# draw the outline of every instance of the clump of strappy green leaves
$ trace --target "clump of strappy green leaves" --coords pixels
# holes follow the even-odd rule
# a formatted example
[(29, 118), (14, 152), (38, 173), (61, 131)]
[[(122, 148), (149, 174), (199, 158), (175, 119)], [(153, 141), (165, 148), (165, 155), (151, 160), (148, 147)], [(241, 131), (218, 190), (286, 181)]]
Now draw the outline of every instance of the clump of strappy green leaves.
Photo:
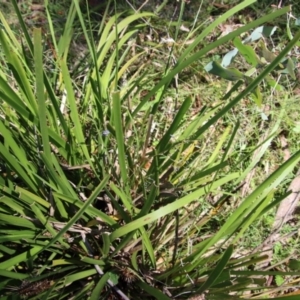
[[(238, 37), (288, 12), (289, 8), (283, 8), (248, 24), (204, 47), (200, 47), (205, 37), (228, 18), (255, 1), (245, 1), (231, 9), (204, 29), (196, 28), (190, 35), (195, 37), (194, 42), (181, 50), (174, 60), (173, 49), (169, 48), (169, 58), (159, 75), (154, 77), (151, 60), (142, 60), (148, 50), (139, 47), (133, 51), (134, 42), (145, 21), (155, 17), (150, 13), (122, 13), (109, 18), (107, 9), (96, 31), (90, 27), (89, 17), (82, 14), (78, 1), (72, 1), (62, 35), (57, 36), (47, 2), (45, 8), (49, 28), (46, 37), (38, 27), (29, 32), (18, 10), (17, 3), (13, 0), (13, 4), (18, 16), (22, 35), (13, 32), (2, 13), (0, 34), (1, 50), (0, 91), (1, 98), (0, 131), (1, 200), (0, 205), (0, 288), (2, 296), (17, 294), (26, 299), (75, 298), (104, 299), (114, 294), (127, 300), (150, 296), (157, 299), (187, 299), (200, 294), (209, 300), (232, 296), (237, 298), (246, 291), (256, 295), (273, 293), (266, 288), (265, 276), (273, 273), (284, 277), (284, 272), (259, 271), (255, 266), (266, 258), (262, 252), (240, 254), (239, 242), (250, 225), (278, 204), (285, 196), (274, 197), (275, 190), (288, 178), (300, 159), (299, 151), (268, 177), (254, 186), (250, 194), (239, 202), (226, 218), (216, 223), (216, 217), (229, 196), (237, 190), (247, 175), (256, 165), (278, 132), (281, 118), (269, 129), (258, 156), (252, 157), (255, 147), (243, 156), (235, 154), (239, 121), (223, 128), (223, 133), (215, 136), (213, 128), (246, 96), (253, 92), (284, 59), (300, 37), (299, 31), (277, 57), (263, 67), (257, 76), (248, 81), (245, 88), (222, 105), (204, 108), (192, 117), (193, 99), (189, 96), (170, 99), (174, 93), (172, 82), (184, 69), (201, 60), (209, 51), (234, 39), (237, 48), (245, 49)], [(74, 61), (73, 22), (79, 23), (87, 46), (78, 52), (78, 61)], [(214, 151), (204, 151), (207, 138), (216, 139)], [(52, 53), (51, 60), (44, 54), (50, 43)], [(237, 165), (247, 165), (246, 169), (237, 169)], [(179, 32), (177, 26), (174, 41)]]

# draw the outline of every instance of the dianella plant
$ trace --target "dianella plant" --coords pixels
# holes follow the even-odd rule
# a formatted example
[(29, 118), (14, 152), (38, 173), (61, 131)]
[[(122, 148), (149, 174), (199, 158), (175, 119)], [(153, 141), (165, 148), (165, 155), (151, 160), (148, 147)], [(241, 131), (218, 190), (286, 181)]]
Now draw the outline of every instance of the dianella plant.
[[(44, 1), (42, 22), (29, 27), (16, 0), (11, 0), (17, 24), (8, 22), (6, 15), (0, 12), (0, 60), (0, 268), (0, 293), (3, 299), (180, 299), (237, 299), (244, 298), (269, 299), (287, 287), (267, 285), (267, 276), (300, 276), (296, 268), (290, 272), (261, 270), (260, 266), (269, 258), (262, 250), (244, 249), (240, 243), (252, 225), (275, 208), (287, 194), (286, 187), (300, 159), (300, 150), (259, 181), (255, 181), (246, 195), (239, 192), (247, 177), (259, 162), (280, 130), (284, 107), (272, 125), (265, 130), (264, 138), (241, 155), (236, 151), (241, 120), (228, 121), (228, 117), (241, 101), (250, 98), (259, 108), (262, 104), (261, 87), (266, 80), (272, 88), (272, 72), (278, 68), (293, 76), (293, 66), (287, 55), (300, 39), (300, 31), (294, 34), (279, 54), (262, 63), (253, 43), (261, 42), (260, 49), (265, 51), (262, 32), (265, 24), (287, 14), (291, 7), (280, 8), (245, 25), (207, 44), (205, 40), (221, 23), (256, 1), (247, 0), (231, 8), (204, 28), (195, 26), (191, 33), (192, 42), (179, 47), (176, 43), (186, 2), (182, 1), (172, 40), (162, 43), (141, 40), (142, 33), (157, 16), (149, 12), (117, 11), (117, 2), (108, 2), (99, 19), (77, 0), (72, 1), (64, 13), (63, 22), (58, 23), (50, 1)], [(194, 96), (181, 93), (178, 79), (185, 70), (196, 65), (206, 74), (237, 83), (216, 105), (200, 107), (194, 114)], [(246, 74), (229, 66), (235, 55), (224, 63), (216, 61), (203, 63), (210, 52), (233, 41), (236, 55), (241, 54), (255, 71)], [(164, 53), (160, 62), (155, 64), (151, 54)], [(250, 36), (245, 42), (241, 36), (246, 33)], [(298, 299), (298, 295), (290, 295), (288, 299)], [(231, 206), (233, 197), (238, 202)]]

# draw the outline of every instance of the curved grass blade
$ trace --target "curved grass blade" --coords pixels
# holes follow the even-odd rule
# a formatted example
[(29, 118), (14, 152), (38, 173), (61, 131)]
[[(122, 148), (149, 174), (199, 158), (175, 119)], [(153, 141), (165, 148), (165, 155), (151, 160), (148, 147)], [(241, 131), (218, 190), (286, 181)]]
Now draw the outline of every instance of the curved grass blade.
[(29, 260), (27, 259), (32, 259), (33, 255), (34, 256), (41, 251), (42, 247), (38, 246), (35, 246), (31, 248), (31, 249), (20, 254), (4, 261), (0, 263), (0, 270), (10, 270), (20, 263)]
[(201, 293), (208, 289), (214, 284), (223, 271), (227, 264), (233, 252), (233, 247), (231, 244), (226, 250), (221, 259), (218, 263), (214, 269), (210, 274), (208, 278), (204, 284), (197, 290), (197, 293)]
[[(210, 51), (219, 46), (222, 45), (231, 40), (235, 37), (241, 34), (266, 22), (289, 12), (290, 8), (289, 7), (285, 7), (274, 12), (268, 15), (254, 21), (246, 25), (208, 45), (206, 47), (189, 57), (184, 59), (181, 63), (177, 63), (177, 64), (145, 97), (139, 104), (133, 112), (132, 114), (133, 118), (149, 100), (153, 96), (160, 90), (163, 86), (168, 85), (175, 76), (177, 74)], [(281, 58), (279, 62), (279, 59), (276, 63), (276, 65), (280, 63), (282, 58), (286, 56), (288, 52), (281, 56)], [(298, 38), (294, 39), (293, 45), (297, 42)], [(271, 69), (272, 71), (275, 67)], [(255, 85), (253, 89), (257, 86)], [(251, 88), (250, 92), (253, 90)]]
[(1, 276), (8, 278), (16, 279), (21, 280), (23, 280), (29, 277), (29, 275), (27, 274), (23, 274), (10, 271), (4, 270), (5, 269), (0, 269), (0, 276), (3, 277)]
[(64, 285), (68, 285), (74, 282), (75, 281), (91, 276), (97, 273), (96, 269), (94, 268), (92, 269), (91, 269), (80, 272), (70, 275), (65, 276), (64, 283)]
[[(170, 213), (198, 199), (206, 193), (206, 188), (201, 188), (193, 192), (188, 195), (181, 198), (176, 201), (161, 208), (127, 224), (120, 228), (114, 231), (110, 236), (111, 241), (115, 240), (115, 239), (141, 227), (169, 214)], [(232, 173), (226, 177), (218, 180), (212, 183), (211, 188), (214, 189), (238, 177), (238, 173)]]
[(61, 67), (66, 90), (67, 92), (67, 97), (70, 108), (70, 115), (72, 120), (74, 124), (74, 134), (79, 147), (82, 151), (91, 168), (94, 169), (94, 167), (86, 145), (84, 136), (83, 134), (82, 125), (80, 121), (78, 110), (71, 79), (70, 76), (66, 63), (62, 61), (61, 63)]
[(143, 289), (141, 290), (144, 290), (156, 299), (161, 300), (170, 300), (172, 299), (168, 297), (159, 290), (151, 286), (144, 282), (138, 282), (137, 285)]
[(78, 219), (83, 215), (85, 211), (95, 199), (103, 189), (107, 183), (109, 176), (106, 176), (102, 181), (96, 188), (91, 195), (83, 205), (80, 209), (69, 221), (61, 230), (41, 251), (43, 251), (47, 249), (60, 239), (67, 231), (71, 226), (75, 224)]
[(96, 286), (92, 292), (91, 296), (90, 296), (89, 300), (97, 300), (99, 299), (99, 295), (101, 295), (101, 293), (107, 282), (110, 278), (110, 274), (109, 273), (105, 273), (98, 282)]

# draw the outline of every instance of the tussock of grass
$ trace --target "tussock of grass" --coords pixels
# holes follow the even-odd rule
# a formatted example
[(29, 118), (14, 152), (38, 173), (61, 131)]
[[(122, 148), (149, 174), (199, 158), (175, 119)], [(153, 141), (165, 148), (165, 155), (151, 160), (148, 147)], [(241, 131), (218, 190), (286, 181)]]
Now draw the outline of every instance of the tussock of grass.
[[(298, 119), (296, 84), (288, 75), (279, 74), (274, 71), (286, 56), (294, 51), (300, 33), (293, 30), (293, 41), (284, 40), (276, 58), (246, 78), (242, 73), (241, 86), (205, 71), (205, 66), (213, 60), (217, 61), (232, 48), (230, 41), (267, 22), (276, 22), (276, 18), (285, 16), (289, 9), (270, 11), (265, 7), (265, 16), (256, 19), (249, 13), (250, 19), (228, 35), (220, 35), (221, 20), (231, 26), (251, 1), (246, 1), (234, 7), (233, 3), (224, 12), (222, 6), (214, 5), (214, 11), (221, 15), (219, 19), (204, 14), (207, 4), (162, 2), (153, 13), (125, 10), (126, 3), (118, 4), (111, 1), (92, 13), (87, 9), (83, 11), (78, 1), (58, 3), (35, 7), (25, 3), (20, 6), (14, 1), (4, 6), (16, 12), (14, 20), (8, 19), (1, 10), (0, 53), (1, 60), (0, 81), (1, 108), (0, 117), (0, 188), (0, 295), (5, 298), (44, 299), (48, 298), (105, 299), (195, 299), (273, 297), (287, 294), (298, 288), (292, 279), (299, 275), (296, 265), (298, 257), (296, 232), (290, 228), (299, 222), (295, 220), (283, 225), (281, 239), (274, 246), (274, 256), (264, 248), (264, 243), (271, 234), (278, 204), (286, 198), (289, 184), (296, 175), (300, 157), (297, 145)], [(171, 20), (162, 20), (163, 9), (172, 7), (176, 12)], [(238, 56), (232, 66), (250, 68), (243, 56)], [(287, 139), (291, 158), (286, 158), (282, 143), (282, 135)], [(268, 75), (277, 80), (281, 90), (270, 87), (267, 83)], [(253, 100), (259, 89), (263, 100), (261, 105)], [(288, 268), (283, 263), (288, 252), (292, 254)], [(188, 13), (203, 12), (190, 22)], [(129, 1), (136, 10), (141, 3)], [(288, 251), (281, 245), (290, 240)], [(32, 24), (30, 14), (39, 18)], [(266, 280), (268, 276), (276, 276), (274, 281)], [(291, 292), (288, 299), (296, 299)]]

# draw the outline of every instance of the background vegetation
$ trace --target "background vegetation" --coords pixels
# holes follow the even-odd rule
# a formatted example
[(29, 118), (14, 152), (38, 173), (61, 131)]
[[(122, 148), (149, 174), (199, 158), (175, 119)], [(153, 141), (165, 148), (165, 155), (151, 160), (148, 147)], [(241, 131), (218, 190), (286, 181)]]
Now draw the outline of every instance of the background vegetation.
[(0, 293), (1, 299), (284, 299), (299, 299), (299, 290), (298, 177), (300, 155), (299, 146), (299, 3), (295, 2), (292, 6), (276, 1), (193, 1), (31, 1), (1, 0), (0, 23), (0, 99)]

